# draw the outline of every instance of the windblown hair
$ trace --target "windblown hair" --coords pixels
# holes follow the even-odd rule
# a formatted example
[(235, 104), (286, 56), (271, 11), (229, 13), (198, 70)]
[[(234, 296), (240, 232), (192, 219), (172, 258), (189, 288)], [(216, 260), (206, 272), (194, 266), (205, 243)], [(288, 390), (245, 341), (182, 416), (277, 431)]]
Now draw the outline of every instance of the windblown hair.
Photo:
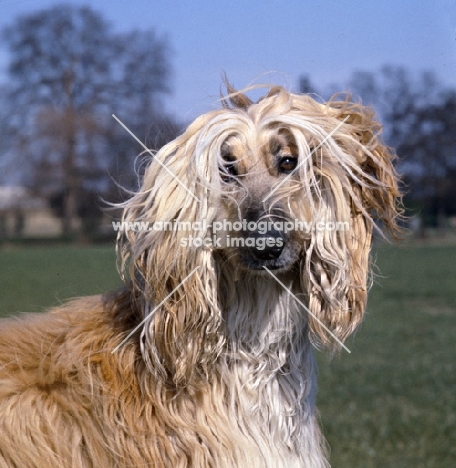
[[(358, 327), (365, 309), (370, 275), (369, 251), (374, 228), (396, 235), (400, 206), (398, 178), (393, 166), (394, 154), (380, 139), (380, 125), (375, 121), (373, 111), (346, 98), (319, 103), (306, 95), (295, 95), (280, 87), (271, 87), (267, 95), (255, 103), (228, 85), (228, 95), (222, 99), (222, 108), (198, 117), (184, 133), (155, 154), (144, 174), (141, 189), (122, 205), (124, 223), (160, 223), (164, 226), (183, 226), (187, 229), (158, 229), (128, 230), (119, 233), (118, 250), (120, 269), (126, 285), (124, 291), (102, 298), (78, 300), (39, 318), (12, 320), (0, 332), (0, 467), (114, 466), (197, 467), (327, 467), (324, 442), (319, 432), (315, 407), (315, 367), (310, 343), (335, 349)], [(300, 221), (313, 224), (313, 229), (287, 231), (273, 226), (265, 232), (243, 227), (240, 234), (244, 241), (275, 241), (266, 249), (230, 245), (235, 232), (231, 227), (218, 231), (213, 227), (225, 221), (242, 224), (243, 219), (251, 223)], [(345, 222), (349, 229), (314, 229), (318, 221), (332, 227)], [(216, 240), (211, 243), (188, 243), (189, 238)]]

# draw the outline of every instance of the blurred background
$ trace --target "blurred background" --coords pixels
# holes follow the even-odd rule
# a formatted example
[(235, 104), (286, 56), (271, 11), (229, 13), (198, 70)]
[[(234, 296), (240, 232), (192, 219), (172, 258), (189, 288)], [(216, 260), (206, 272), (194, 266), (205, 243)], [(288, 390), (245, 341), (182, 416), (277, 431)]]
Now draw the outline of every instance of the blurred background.
[(455, 362), (456, 309), (456, 0), (382, 2), (278, 0), (217, 2), (213, 1), (100, 0), (59, 2), (43, 0), (1, 0), (0, 9), (0, 315), (42, 309), (75, 295), (103, 292), (120, 284), (115, 266), (113, 221), (119, 213), (105, 210), (107, 201), (118, 202), (126, 196), (120, 187), (135, 190), (146, 159), (137, 156), (144, 150), (111, 116), (115, 113), (150, 149), (157, 149), (180, 133), (194, 117), (218, 106), (224, 73), (237, 89), (253, 84), (272, 83), (325, 100), (337, 92), (348, 92), (365, 104), (373, 106), (384, 127), (384, 140), (398, 152), (398, 168), (406, 185), (407, 236), (402, 248), (377, 243), (374, 249), (377, 269), (365, 324), (359, 334), (348, 344), (352, 352), (332, 362), (320, 354), (320, 406), (324, 429), (332, 449), (331, 459), (334, 467), (453, 467), (456, 459), (456, 366)]
[(50, 1), (4, 0), (0, 4), (0, 236), (4, 239), (59, 237), (93, 241), (113, 234), (99, 198), (117, 202), (121, 194), (116, 184), (133, 189), (142, 163), (135, 159), (142, 149), (111, 116), (114, 112), (149, 148), (156, 149), (177, 135), (195, 116), (217, 106), (224, 72), (236, 88), (262, 83), (279, 83), (294, 91), (314, 93), (317, 98), (327, 99), (336, 92), (348, 91), (366, 104), (374, 106), (384, 126), (384, 138), (400, 155), (398, 167), (406, 183), (410, 232), (416, 236), (456, 237), (456, 3), (452, 1), (423, 2), (390, 0), (379, 3), (355, 1), (317, 2), (265, 0), (260, 6), (254, 2), (175, 1), (166, 3), (153, 1), (92, 1), (89, 5), (77, 0), (61, 4)]

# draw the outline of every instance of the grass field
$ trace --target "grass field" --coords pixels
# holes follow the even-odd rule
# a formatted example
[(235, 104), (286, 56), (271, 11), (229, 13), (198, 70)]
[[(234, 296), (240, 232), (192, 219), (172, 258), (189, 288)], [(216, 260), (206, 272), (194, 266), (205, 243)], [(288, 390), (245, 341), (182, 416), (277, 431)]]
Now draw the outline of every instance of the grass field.
[[(331, 447), (331, 463), (334, 468), (449, 468), (455, 466), (456, 454), (456, 247), (411, 247), (400, 249), (393, 247), (376, 248), (378, 273), (371, 293), (365, 321), (355, 337), (346, 342), (352, 354), (344, 352), (332, 361), (326, 354), (318, 354), (320, 369), (318, 402), (325, 434)], [(113, 247), (91, 247), (81, 248), (65, 246), (50, 248), (24, 248), (0, 250), (0, 315), (21, 311), (40, 310), (73, 296), (104, 292), (120, 285), (116, 271)]]
[(118, 287), (121, 283), (117, 272), (114, 246), (92, 247), (80, 247), (64, 245), (55, 247), (19, 248), (12, 248), (5, 250), (0, 250), (0, 317), (17, 312), (40, 311), (50, 306), (57, 305), (66, 299), (78, 296), (103, 293)]

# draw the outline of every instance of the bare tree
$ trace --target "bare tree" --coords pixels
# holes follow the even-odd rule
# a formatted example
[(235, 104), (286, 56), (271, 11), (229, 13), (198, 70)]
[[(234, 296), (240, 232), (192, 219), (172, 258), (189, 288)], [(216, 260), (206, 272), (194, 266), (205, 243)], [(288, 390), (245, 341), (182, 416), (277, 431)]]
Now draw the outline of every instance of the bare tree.
[(412, 195), (421, 202), (423, 214), (432, 222), (443, 228), (449, 215), (456, 215), (456, 91), (442, 92), (440, 98), (431, 103), (416, 108), (414, 123), (409, 127), (398, 147), (399, 154), (403, 156), (405, 160), (413, 163), (414, 171), (410, 178), (413, 183), (411, 190)]
[[(166, 41), (158, 39), (152, 32), (127, 34), (123, 36), (115, 34), (99, 14), (89, 8), (59, 5), (47, 10), (19, 18), (3, 32), (11, 53), (9, 92), (9, 107), (14, 110), (10, 120), (16, 144), (15, 152), (22, 156), (31, 169), (28, 182), (36, 192), (60, 200), (64, 233), (73, 232), (84, 191), (101, 190), (108, 168), (112, 166), (113, 130), (111, 114), (122, 109), (125, 120), (130, 121), (134, 115), (136, 130), (155, 114), (159, 115), (161, 95), (169, 91), (169, 70)], [(138, 99), (137, 94), (142, 96), (142, 108), (129, 102)]]
[(359, 72), (353, 74), (350, 85), (353, 90), (362, 97), (364, 102), (374, 105), (384, 121), (388, 143), (395, 147), (400, 158), (399, 168), (408, 183), (408, 202), (418, 209), (427, 223), (436, 223), (442, 227), (448, 215), (456, 215), (456, 126), (456, 94), (454, 90), (446, 90), (433, 72), (424, 71), (416, 79), (403, 67), (385, 66), (379, 73)]
[[(175, 137), (180, 129), (179, 124), (164, 112), (163, 96), (170, 91), (170, 77), (168, 61), (171, 52), (166, 40), (158, 37), (153, 31), (134, 31), (117, 37), (117, 59), (118, 83), (112, 107), (113, 111), (129, 128), (132, 132), (152, 150), (156, 150)], [(110, 154), (114, 155), (113, 164), (110, 169), (111, 175), (123, 186), (127, 188), (134, 188), (137, 181), (137, 176), (128, 169), (133, 159), (145, 149), (134, 142), (131, 137), (115, 121), (111, 119), (109, 147)]]
[(298, 89), (300, 93), (304, 93), (309, 94), (316, 93), (316, 88), (314, 87), (309, 75), (305, 74), (302, 74), (299, 78)]

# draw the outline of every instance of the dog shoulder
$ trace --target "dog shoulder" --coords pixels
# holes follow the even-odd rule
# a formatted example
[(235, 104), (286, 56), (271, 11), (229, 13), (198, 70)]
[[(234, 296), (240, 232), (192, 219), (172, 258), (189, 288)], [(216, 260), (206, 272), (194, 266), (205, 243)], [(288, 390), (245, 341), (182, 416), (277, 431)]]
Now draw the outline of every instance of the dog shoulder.
[[(91, 466), (90, 460), (97, 460), (100, 466), (118, 466), (106, 448), (106, 441), (116, 440), (116, 428), (112, 414), (121, 413), (127, 399), (133, 405), (141, 406), (140, 393), (135, 371), (138, 360), (138, 349), (136, 335), (127, 341), (118, 352), (112, 352), (129, 332), (127, 328), (132, 322), (132, 309), (128, 304), (128, 294), (118, 294), (113, 297), (100, 296), (77, 299), (43, 314), (29, 314), (0, 321), (0, 466), (28, 468), (55, 468), (63, 466)], [(94, 422), (94, 411), (97, 415)]]
[(111, 367), (116, 356), (107, 357), (119, 342), (134, 321), (130, 309), (123, 304), (117, 308), (116, 304), (123, 300), (119, 294), (114, 297), (96, 296), (76, 299), (44, 313), (32, 313), (0, 320), (0, 398), (19, 393), (32, 387), (46, 389), (71, 384), (80, 379), (80, 374), (90, 372), (90, 368), (104, 366), (102, 362), (108, 360)]

